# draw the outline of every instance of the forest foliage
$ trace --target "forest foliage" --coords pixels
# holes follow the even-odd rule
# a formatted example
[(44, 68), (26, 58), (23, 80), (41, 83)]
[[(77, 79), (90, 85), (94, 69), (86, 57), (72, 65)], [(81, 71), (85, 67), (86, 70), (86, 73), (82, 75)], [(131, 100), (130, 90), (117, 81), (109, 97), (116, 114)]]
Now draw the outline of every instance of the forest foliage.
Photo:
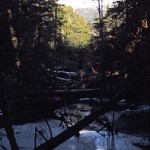
[[(73, 10), (71, 7), (67, 7), (57, 4), (57, 0), (1, 0), (0, 3), (0, 83), (0, 106), (3, 112), (5, 129), (12, 149), (19, 150), (15, 140), (13, 130), (10, 124), (8, 108), (8, 103), (12, 104), (12, 99), (7, 100), (7, 96), (21, 92), (30, 92), (50, 90), (56, 90), (60, 80), (55, 83), (56, 79), (53, 73), (48, 71), (58, 68), (58, 66), (66, 66), (77, 71), (84, 70), (80, 83), (84, 85), (84, 88), (97, 88), (102, 90), (109, 99), (115, 96), (121, 91), (126, 89), (122, 96), (124, 98), (130, 103), (134, 103), (138, 105), (142, 103), (149, 103), (149, 78), (150, 70), (149, 66), (150, 30), (150, 4), (149, 0), (134, 0), (116, 1), (113, 7), (109, 9), (106, 15), (102, 19), (97, 18), (94, 24), (95, 30), (91, 27), (91, 23), (86, 23), (83, 17), (79, 17)], [(26, 98), (23, 98), (22, 102), (26, 102)]]
[(96, 28), (100, 35), (93, 38), (94, 43), (91, 47), (95, 50), (91, 52), (93, 65), (99, 63), (98, 71), (102, 74), (113, 79), (107, 81), (107, 83), (114, 88), (123, 88), (130, 85), (133, 85), (132, 89), (126, 95), (130, 100), (136, 102), (145, 100), (149, 101), (149, 92), (148, 94), (149, 86), (149, 75), (150, 71), (149, 64), (149, 57), (150, 27), (149, 29), (150, 23), (150, 12), (149, 8), (150, 4), (148, 0), (142, 1), (137, 0), (131, 1), (127, 0), (125, 1), (120, 1), (114, 2), (114, 6), (108, 10), (106, 16), (99, 22), (101, 23), (96, 23)]
[(72, 7), (68, 7), (62, 6), (64, 7), (60, 7), (60, 9), (58, 11), (58, 20), (61, 20), (61, 23), (59, 29), (61, 31), (59, 31), (62, 36), (64, 44), (70, 46), (79, 48), (86, 47), (90, 41), (91, 37), (91, 35), (90, 30), (88, 25), (85, 21), (84, 17), (83, 16), (79, 17), (74, 11)]
[[(0, 6), (0, 40), (1, 74), (8, 84), (12, 84), (20, 80), (24, 82), (38, 84), (40, 83), (44, 85), (46, 76), (42, 71), (43, 67), (45, 66), (54, 68), (56, 66), (62, 65), (77, 69), (84, 69), (90, 73), (91, 68), (95, 69), (99, 76), (96, 80), (105, 80), (105, 86), (116, 87), (122, 87), (129, 83), (131, 84), (137, 82), (143, 85), (148, 86), (145, 82), (148, 83), (149, 67), (149, 22), (149, 1), (147, 0), (143, 2), (138, 0), (130, 1), (128, 0), (115, 2), (112, 8), (108, 9), (107, 14), (99, 21), (98, 18), (94, 25), (95, 27), (95, 32), (91, 26), (91, 23), (86, 23), (83, 17), (78, 16), (74, 11), (73, 8), (57, 4), (57, 1), (53, 0), (49, 1), (42, 0), (24, 0), (12, 1), (10, 0), (6, 1), (2, 0)], [(101, 87), (103, 84), (96, 82), (95, 87)], [(51, 84), (51, 77), (46, 84)]]

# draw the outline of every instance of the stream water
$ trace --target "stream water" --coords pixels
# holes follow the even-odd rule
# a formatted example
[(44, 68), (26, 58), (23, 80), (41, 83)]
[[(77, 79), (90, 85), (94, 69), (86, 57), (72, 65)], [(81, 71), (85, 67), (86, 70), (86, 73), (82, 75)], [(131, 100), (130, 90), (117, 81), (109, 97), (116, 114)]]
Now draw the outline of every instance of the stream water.
[[(141, 150), (141, 149), (133, 145), (132, 142), (135, 143), (139, 142), (142, 138), (143, 137), (119, 133), (113, 137), (108, 134), (108, 132), (99, 132), (87, 130), (86, 131), (85, 129), (80, 131), (80, 135), (79, 138), (78, 138), (74, 136), (69, 139), (65, 142), (54, 149), (55, 150), (106, 150)], [(13, 126), (15, 134), (16, 139), (20, 150), (30, 150), (34, 149), (35, 145), (35, 139), (34, 141), (35, 135), (35, 127), (37, 127), (41, 132), (42, 130), (43, 135), (48, 139), (50, 138), (50, 133), (47, 125), (45, 121), (40, 121), (40, 122), (24, 124), (25, 125), (17, 125)], [(59, 126), (60, 122), (59, 120), (51, 119), (49, 119), (48, 122), (52, 130), (53, 137), (57, 135), (66, 129), (61, 126)], [(2, 146), (6, 148), (6, 150), (10, 150), (10, 148), (8, 140), (4, 129), (2, 129), (4, 128), (0, 129), (0, 150), (3, 150)], [(36, 142), (36, 146), (40, 145), (41, 143), (45, 142), (43, 138), (38, 134), (37, 135)], [(145, 138), (144, 142), (148, 142)]]

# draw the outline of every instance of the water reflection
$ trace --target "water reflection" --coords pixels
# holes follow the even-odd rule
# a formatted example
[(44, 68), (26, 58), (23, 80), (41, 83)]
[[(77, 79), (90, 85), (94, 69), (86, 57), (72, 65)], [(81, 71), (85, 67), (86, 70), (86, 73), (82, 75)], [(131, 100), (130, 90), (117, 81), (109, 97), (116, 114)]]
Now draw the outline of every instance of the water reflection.
[(108, 145), (108, 149), (106, 150), (118, 150), (116, 148), (115, 141), (115, 137), (113, 136), (109, 137), (111, 136), (108, 137), (109, 141), (108, 143), (110, 143), (110, 145)]
[(95, 144), (96, 150), (118, 150), (116, 148), (115, 141), (115, 137), (110, 135), (106, 133), (106, 134), (97, 138), (96, 137)]

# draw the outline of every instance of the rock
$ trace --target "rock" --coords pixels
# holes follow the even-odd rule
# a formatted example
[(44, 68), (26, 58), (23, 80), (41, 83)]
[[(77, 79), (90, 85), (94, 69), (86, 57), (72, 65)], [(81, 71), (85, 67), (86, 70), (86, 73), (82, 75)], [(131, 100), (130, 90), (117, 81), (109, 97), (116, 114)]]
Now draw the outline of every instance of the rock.
[(118, 110), (122, 110), (127, 109), (128, 105), (126, 100), (124, 99), (122, 100), (121, 100), (117, 103), (116, 108)]

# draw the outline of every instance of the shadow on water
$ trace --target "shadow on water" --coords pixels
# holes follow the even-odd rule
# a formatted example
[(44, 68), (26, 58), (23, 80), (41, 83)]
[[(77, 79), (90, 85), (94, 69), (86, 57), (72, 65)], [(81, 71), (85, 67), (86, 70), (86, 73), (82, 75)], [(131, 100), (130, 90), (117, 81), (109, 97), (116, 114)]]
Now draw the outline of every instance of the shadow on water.
[(109, 137), (111, 136), (108, 137), (108, 142), (110, 145), (109, 144), (107, 150), (117, 150), (116, 147), (115, 141), (115, 137), (113, 136)]

